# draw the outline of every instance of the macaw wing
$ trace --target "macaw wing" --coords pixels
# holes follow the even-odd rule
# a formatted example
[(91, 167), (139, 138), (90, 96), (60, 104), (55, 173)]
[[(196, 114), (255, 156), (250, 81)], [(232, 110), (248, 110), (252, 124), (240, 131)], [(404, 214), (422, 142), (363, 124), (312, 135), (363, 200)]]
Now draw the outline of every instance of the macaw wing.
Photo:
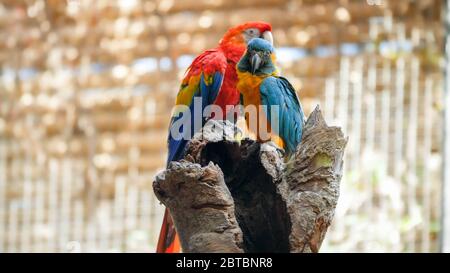
[[(287, 153), (295, 152), (297, 146), (301, 140), (304, 121), (304, 113), (301, 104), (293, 87), (288, 80), (282, 77), (268, 77), (260, 84), (261, 104), (266, 106), (266, 116), (276, 134), (282, 138), (285, 143)], [(272, 113), (273, 105), (278, 105), (279, 111)], [(278, 126), (274, 126), (272, 122), (278, 122)], [(271, 116), (276, 113), (279, 117), (273, 117)]]
[[(206, 119), (201, 116), (205, 107), (214, 103), (221, 89), (222, 84), (227, 64), (227, 60), (222, 52), (218, 50), (209, 50), (195, 58), (189, 67), (183, 80), (176, 98), (176, 107), (172, 117), (169, 129), (168, 146), (168, 162), (180, 159), (183, 154), (186, 145), (188, 141), (205, 123)], [(201, 105), (195, 102), (194, 98), (198, 98), (202, 101)], [(176, 127), (175, 131), (178, 136), (174, 136), (172, 131)], [(200, 124), (193, 122), (201, 120)], [(179, 124), (188, 124), (190, 128), (186, 126)], [(183, 135), (181, 139), (179, 133)]]

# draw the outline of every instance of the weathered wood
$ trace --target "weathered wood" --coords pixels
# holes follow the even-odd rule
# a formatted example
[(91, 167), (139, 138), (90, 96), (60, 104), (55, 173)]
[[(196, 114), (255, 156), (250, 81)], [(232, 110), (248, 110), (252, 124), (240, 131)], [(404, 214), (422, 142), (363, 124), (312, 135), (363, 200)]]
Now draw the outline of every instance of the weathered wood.
[(328, 227), (331, 223), (339, 194), (339, 186), (342, 175), (343, 154), (347, 141), (340, 128), (327, 126), (317, 106), (306, 123), (303, 138), (294, 156), (285, 163), (282, 152), (271, 143), (260, 144), (250, 139), (245, 139), (240, 142), (236, 141), (235, 135), (241, 132), (230, 122), (211, 121), (204, 127), (203, 132), (196, 135), (190, 142), (183, 160), (169, 164), (168, 168), (158, 175), (154, 184), (154, 190), (159, 200), (170, 209), (185, 252), (318, 252)]

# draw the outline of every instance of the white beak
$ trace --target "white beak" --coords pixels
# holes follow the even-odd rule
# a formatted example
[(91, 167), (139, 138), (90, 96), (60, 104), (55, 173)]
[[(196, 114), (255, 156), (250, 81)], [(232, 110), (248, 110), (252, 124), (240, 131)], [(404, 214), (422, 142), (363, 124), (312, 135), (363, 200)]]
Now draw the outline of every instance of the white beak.
[(273, 46), (273, 37), (271, 32), (269, 31), (265, 31), (262, 36), (264, 40), (265, 39), (266, 40)]

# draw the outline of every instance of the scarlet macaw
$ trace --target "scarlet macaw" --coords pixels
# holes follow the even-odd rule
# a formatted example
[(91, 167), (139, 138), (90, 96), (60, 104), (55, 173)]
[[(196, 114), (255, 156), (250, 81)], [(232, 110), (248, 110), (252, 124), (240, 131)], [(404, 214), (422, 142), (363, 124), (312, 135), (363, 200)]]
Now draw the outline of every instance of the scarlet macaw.
[[(182, 81), (176, 100), (176, 106), (183, 105), (189, 107), (191, 128), (186, 128), (188, 135), (192, 137), (195, 132), (194, 119), (200, 118), (202, 127), (206, 122), (206, 119), (195, 115), (196, 111), (195, 106), (193, 102), (195, 97), (200, 98), (202, 102), (200, 114), (207, 105), (218, 105), (222, 110), (225, 116), (216, 118), (225, 118), (227, 114), (227, 105), (238, 105), (240, 96), (236, 86), (238, 80), (236, 72), (236, 64), (245, 52), (247, 43), (254, 38), (260, 37), (272, 44), (273, 40), (271, 32), (271, 25), (264, 22), (248, 22), (232, 28), (228, 30), (220, 41), (217, 47), (206, 51), (196, 57), (188, 68)], [(158, 242), (157, 249), (158, 253), (175, 253), (180, 251), (180, 245), (178, 237), (168, 210), (166, 208)], [(168, 156), (167, 163), (181, 159), (183, 155), (188, 139), (184, 138), (180, 139), (176, 138), (169, 131), (168, 144)], [(170, 128), (183, 116), (182, 113), (175, 111), (171, 120)]]
[[(258, 107), (255, 118), (255, 124), (259, 127), (254, 127), (256, 136), (259, 141), (265, 141), (272, 140), (278, 147), (283, 148), (288, 156), (295, 152), (297, 145), (301, 142), (302, 131), (304, 123), (304, 115), (301, 104), (293, 87), (287, 79), (278, 75), (278, 71), (275, 65), (275, 55), (273, 45), (262, 39), (256, 38), (249, 42), (246, 52), (237, 65), (237, 72), (239, 80), (237, 87), (241, 93), (244, 107), (250, 106), (254, 106)], [(260, 129), (268, 127), (268, 133), (267, 137), (262, 138)], [(245, 115), (248, 128), (252, 131), (252, 126), (249, 126), (251, 116)], [(278, 122), (277, 126), (272, 126), (271, 121)], [(278, 112), (272, 111), (275, 107), (273, 106), (278, 106)], [(273, 113), (277, 115), (272, 118)]]

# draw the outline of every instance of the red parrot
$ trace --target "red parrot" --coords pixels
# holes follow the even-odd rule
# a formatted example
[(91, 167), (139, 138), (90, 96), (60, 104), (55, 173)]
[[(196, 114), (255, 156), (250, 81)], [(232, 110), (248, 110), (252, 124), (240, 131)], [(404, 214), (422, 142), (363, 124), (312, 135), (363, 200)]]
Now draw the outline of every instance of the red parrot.
[[(227, 116), (227, 105), (238, 105), (240, 98), (240, 94), (236, 87), (238, 79), (236, 70), (236, 66), (242, 56), (246, 50), (247, 43), (254, 38), (263, 38), (273, 45), (272, 29), (270, 24), (263, 22), (248, 22), (229, 29), (220, 41), (217, 47), (205, 51), (194, 59), (192, 63), (188, 68), (183, 79), (178, 93), (176, 99), (176, 106), (183, 106), (188, 107), (191, 113), (196, 113), (194, 101), (194, 97), (198, 97), (202, 102), (201, 106), (203, 111), (207, 105), (215, 105), (220, 107), (224, 114), (223, 119)], [(172, 220), (169, 212), (166, 208), (157, 246), (157, 253), (176, 253), (181, 251), (180, 243)], [(186, 138), (178, 139), (172, 135), (171, 130), (169, 130), (168, 145), (168, 158), (167, 163), (181, 159), (183, 155), (185, 147), (188, 142)], [(170, 129), (180, 118), (180, 111), (175, 111), (171, 118)], [(202, 120), (202, 127), (207, 121), (202, 117), (198, 117), (193, 114), (190, 117), (190, 123), (193, 124), (193, 119), (198, 118)], [(187, 130), (190, 137), (195, 133), (194, 126)]]

